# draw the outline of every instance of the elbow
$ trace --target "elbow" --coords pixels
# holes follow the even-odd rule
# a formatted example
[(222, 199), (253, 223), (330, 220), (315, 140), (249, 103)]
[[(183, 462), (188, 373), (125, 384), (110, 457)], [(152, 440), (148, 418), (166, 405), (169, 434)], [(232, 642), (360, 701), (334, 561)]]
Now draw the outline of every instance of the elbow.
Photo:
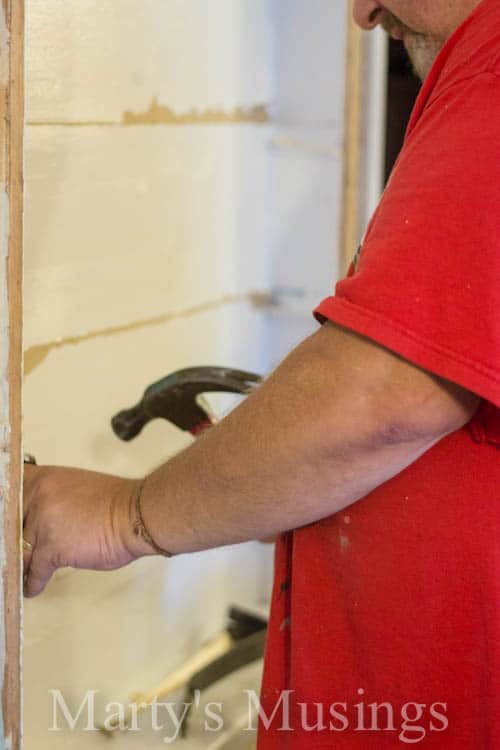
[(387, 408), (386, 413), (386, 418), (381, 420), (382, 428), (382, 439), (388, 444), (411, 442), (420, 440), (435, 442), (460, 429), (468, 423), (476, 411), (480, 402), (480, 398), (474, 394), (452, 383), (436, 378), (432, 378), (432, 383), (430, 388), (399, 399), (396, 408)]

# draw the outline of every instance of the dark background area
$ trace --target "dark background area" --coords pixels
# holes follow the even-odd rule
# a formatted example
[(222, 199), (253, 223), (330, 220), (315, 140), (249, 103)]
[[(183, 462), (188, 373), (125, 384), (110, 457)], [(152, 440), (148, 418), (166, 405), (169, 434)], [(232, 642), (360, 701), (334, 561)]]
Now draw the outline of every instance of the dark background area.
[(387, 180), (403, 143), (405, 133), (409, 118), (421, 86), (420, 82), (413, 72), (409, 59), (403, 45), (400, 41), (389, 39), (389, 46), (388, 90), (387, 109), (387, 132), (386, 155), (385, 176)]

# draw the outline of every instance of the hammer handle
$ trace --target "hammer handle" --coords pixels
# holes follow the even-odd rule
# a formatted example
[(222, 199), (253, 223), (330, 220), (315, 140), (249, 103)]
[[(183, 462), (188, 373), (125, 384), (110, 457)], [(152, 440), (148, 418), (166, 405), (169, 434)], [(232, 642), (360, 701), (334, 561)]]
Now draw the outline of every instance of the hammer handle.
[(219, 658), (230, 651), (233, 644), (233, 640), (227, 631), (223, 631), (203, 647), (180, 668), (164, 680), (155, 688), (144, 693), (134, 693), (133, 698), (134, 709), (129, 708), (122, 721), (108, 722), (106, 728), (100, 727), (108, 735), (118, 729), (127, 729), (130, 725), (133, 715), (143, 711), (154, 702), (172, 694), (184, 687), (194, 674), (205, 667), (215, 659)]

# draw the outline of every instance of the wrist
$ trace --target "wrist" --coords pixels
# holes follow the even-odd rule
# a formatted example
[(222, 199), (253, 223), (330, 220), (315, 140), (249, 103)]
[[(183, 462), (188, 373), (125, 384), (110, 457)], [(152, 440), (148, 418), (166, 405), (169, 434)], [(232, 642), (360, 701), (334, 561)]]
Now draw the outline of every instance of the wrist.
[(160, 555), (166, 557), (172, 557), (171, 553), (159, 545), (151, 532), (149, 524), (145, 521), (142, 509), (142, 502), (146, 481), (146, 479), (135, 481), (134, 490), (129, 501), (129, 521), (128, 525), (129, 533), (128, 545), (131, 552), (135, 559), (139, 557), (153, 555)]
[(136, 516), (136, 506), (137, 496), (142, 488), (143, 480), (127, 480), (127, 492), (123, 495), (123, 499), (120, 505), (120, 512), (118, 526), (122, 544), (129, 556), (131, 562), (142, 557), (154, 554), (154, 550), (140, 537), (134, 532), (134, 527)]

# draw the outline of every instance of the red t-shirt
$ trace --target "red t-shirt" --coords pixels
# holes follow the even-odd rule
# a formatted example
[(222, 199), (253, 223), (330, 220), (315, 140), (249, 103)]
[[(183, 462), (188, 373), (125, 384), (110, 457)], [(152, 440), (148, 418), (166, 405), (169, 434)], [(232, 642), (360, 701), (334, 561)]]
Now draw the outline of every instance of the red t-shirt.
[(267, 730), (261, 721), (258, 750), (320, 750), (324, 748), (390, 748), (409, 744), (465, 750), (500, 749), (500, 336), (500, 1), (484, 0), (443, 48), (423, 87), (410, 122), (405, 144), (363, 244), (359, 260), (351, 275), (337, 285), (336, 294), (321, 303), (315, 314), (365, 335), (416, 364), (479, 394), (484, 401), (472, 423), (441, 441), (407, 469), (346, 510), (282, 537), (277, 545), (275, 581), (261, 701), (266, 716), (276, 715)]

